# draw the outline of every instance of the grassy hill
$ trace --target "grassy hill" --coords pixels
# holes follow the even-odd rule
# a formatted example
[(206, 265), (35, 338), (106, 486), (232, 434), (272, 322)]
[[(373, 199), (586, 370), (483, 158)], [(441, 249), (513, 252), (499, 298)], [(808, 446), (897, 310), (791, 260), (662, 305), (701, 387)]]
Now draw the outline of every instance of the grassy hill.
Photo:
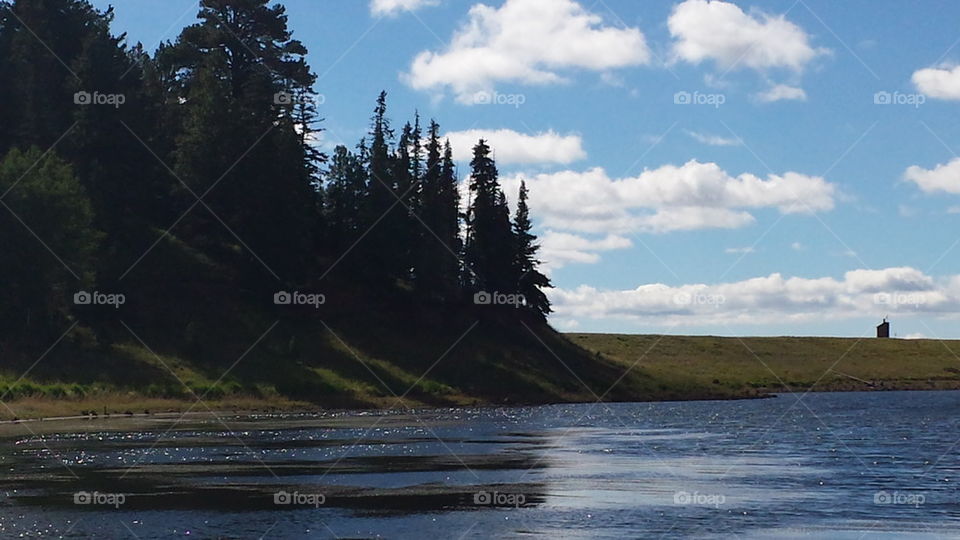
[(390, 408), (492, 404), (528, 404), (566, 402), (755, 398), (772, 392), (960, 388), (960, 342), (797, 337), (751, 338), (557, 333), (546, 325), (516, 319), (515, 314), (488, 310), (484, 307), (449, 309), (377, 300), (359, 291), (340, 290), (320, 309), (304, 307), (292, 312), (239, 295), (233, 303), (208, 303), (205, 313), (189, 312), (174, 305), (156, 307), (148, 313), (178, 313), (187, 332), (165, 331), (163, 321), (135, 312), (111, 325), (101, 322), (96, 338), (81, 325), (22, 376), (37, 358), (7, 356), (0, 378), (0, 394), (7, 393), (0, 414), (4, 419), (74, 415), (92, 411), (111, 414), (221, 410), (258, 411), (331, 408)]
[[(341, 285), (328, 287), (327, 302), (319, 307), (273, 305), (271, 291), (217, 291), (215, 283), (183, 280), (182, 289), (163, 295), (141, 283), (127, 289), (127, 302), (120, 310), (108, 306), (90, 314), (38, 362), (38, 354), (4, 353), (0, 377), (0, 394), (5, 394), (0, 415), (4, 419), (76, 415), (91, 411), (113, 414), (171, 411), (315, 409), (322, 408), (391, 408), (485, 404), (515, 404), (607, 400), (621, 401), (719, 397), (733, 397), (726, 389), (708, 385), (665, 388), (641, 369), (626, 372), (620, 361), (587, 351), (541, 322), (520, 318), (512, 307), (415, 305), (402, 296), (384, 297)], [(149, 300), (149, 310), (139, 307)]]
[(718, 393), (743, 394), (757, 392), (875, 390), (894, 389), (960, 389), (960, 341), (802, 337), (723, 337), (591, 334), (566, 334), (573, 343), (622, 366), (634, 366), (633, 371), (657, 381), (662, 388), (694, 389), (712, 386)]

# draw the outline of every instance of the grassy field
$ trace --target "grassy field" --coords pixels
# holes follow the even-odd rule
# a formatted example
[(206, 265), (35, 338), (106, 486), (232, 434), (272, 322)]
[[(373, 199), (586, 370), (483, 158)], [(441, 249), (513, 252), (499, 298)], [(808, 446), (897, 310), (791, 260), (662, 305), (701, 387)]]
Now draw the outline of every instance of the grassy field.
[[(791, 391), (857, 391), (960, 388), (960, 341), (794, 337), (760, 338), (586, 334), (558, 334), (545, 328), (534, 330), (486, 321), (464, 335), (461, 328), (470, 328), (468, 316), (452, 325), (413, 320), (411, 328), (381, 326), (370, 328), (350, 319), (336, 320), (297, 332), (299, 355), (287, 351), (288, 336), (251, 355), (224, 375), (224, 367), (149, 349), (132, 339), (111, 346), (103, 353), (76, 361), (37, 365), (26, 378), (20, 378), (21, 369), (0, 370), (0, 420), (69, 416), (98, 412), (98, 416), (211, 410), (263, 411), (556, 403), (560, 402), (639, 401), (746, 398)], [(413, 340), (414, 328), (434, 328)]]
[(695, 388), (713, 386), (723, 393), (739, 394), (781, 392), (912, 389), (960, 389), (960, 341), (802, 337), (741, 338), (733, 337), (588, 334), (578, 333), (566, 335), (576, 344), (620, 365), (632, 368), (667, 388)]

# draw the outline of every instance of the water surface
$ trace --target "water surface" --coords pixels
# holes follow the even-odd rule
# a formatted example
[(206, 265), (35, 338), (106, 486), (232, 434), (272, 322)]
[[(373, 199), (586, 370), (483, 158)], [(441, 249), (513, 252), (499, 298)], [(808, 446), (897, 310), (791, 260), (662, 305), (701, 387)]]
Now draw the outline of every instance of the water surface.
[(347, 413), (174, 421), (152, 418), (140, 431), (97, 430), (97, 420), (87, 422), (88, 433), (26, 436), (4, 442), (0, 462), (6, 474), (0, 480), (0, 536), (31, 536), (161, 538), (178, 536), (244, 538), (407, 538), (561, 537), (566, 538), (702, 537), (785, 538), (960, 538), (960, 392), (812, 393), (749, 401), (558, 405), (537, 407), (432, 410), (409, 413)]

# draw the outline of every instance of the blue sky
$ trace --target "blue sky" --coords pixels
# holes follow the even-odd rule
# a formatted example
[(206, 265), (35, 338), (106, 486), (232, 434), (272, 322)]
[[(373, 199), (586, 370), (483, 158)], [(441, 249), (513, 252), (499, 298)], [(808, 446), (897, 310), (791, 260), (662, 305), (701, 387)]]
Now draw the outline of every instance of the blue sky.
[[(438, 121), (456, 143), (490, 131), (507, 189), (522, 177), (530, 184), (544, 257), (556, 287), (554, 324), (562, 330), (737, 335), (869, 335), (882, 316), (890, 315), (897, 336), (959, 338), (960, 297), (960, 160), (953, 161), (960, 152), (960, 44), (960, 3), (934, 0), (908, 6), (891, 1), (638, 2), (631, 0), (348, 0), (286, 0), (291, 28), (310, 50), (308, 60), (319, 78), (326, 146), (355, 143), (365, 131), (377, 91), (388, 90), (390, 115), (400, 123), (417, 111)], [(127, 0), (116, 6), (115, 30), (153, 49), (195, 19), (197, 0)]]

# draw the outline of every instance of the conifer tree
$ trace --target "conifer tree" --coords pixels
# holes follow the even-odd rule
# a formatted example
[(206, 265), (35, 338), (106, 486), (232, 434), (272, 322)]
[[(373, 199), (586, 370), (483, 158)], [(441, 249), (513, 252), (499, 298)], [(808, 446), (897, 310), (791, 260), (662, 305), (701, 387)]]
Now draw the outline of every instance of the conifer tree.
[(499, 175), (488, 144), (482, 138), (473, 149), (472, 170), (470, 188), (473, 199), (468, 212), (468, 226), (465, 251), (465, 263), (470, 285), (474, 291), (515, 293), (516, 286), (514, 261), (515, 241), (506, 200), (499, 183)]
[(198, 23), (184, 29), (174, 46), (163, 48), (161, 62), (165, 70), (180, 74), (173, 101), (183, 102), (182, 125), (175, 149), (177, 173), (194, 193), (183, 193), (183, 203), (187, 208), (194, 203), (193, 194), (200, 195), (213, 187), (201, 207), (192, 211), (186, 227), (195, 242), (220, 251), (224, 257), (242, 252), (250, 278), (263, 278), (268, 270), (285, 280), (294, 280), (309, 274), (317, 201), (316, 164), (318, 157), (309, 140), (315, 113), (310, 106), (315, 78), (305, 60), (306, 48), (289, 34), (284, 6), (267, 7), (267, 0), (202, 0)]
[(459, 195), (455, 168), (449, 143), (441, 144), (438, 124), (432, 120), (428, 130), (426, 150), (426, 161), (422, 178), (421, 217), (426, 230), (422, 237), (417, 269), (417, 287), (422, 296), (440, 301), (453, 302), (460, 298), (460, 282), (462, 242), (460, 235)]
[(525, 308), (536, 314), (543, 320), (552, 311), (550, 303), (542, 289), (553, 287), (548, 277), (539, 271), (540, 261), (536, 258), (540, 246), (536, 243), (537, 237), (532, 232), (532, 223), (529, 215), (528, 200), (528, 190), (524, 181), (521, 181), (516, 210), (513, 222), (513, 229), (516, 240), (515, 270), (518, 274), (517, 281), (517, 290), (525, 299)]

